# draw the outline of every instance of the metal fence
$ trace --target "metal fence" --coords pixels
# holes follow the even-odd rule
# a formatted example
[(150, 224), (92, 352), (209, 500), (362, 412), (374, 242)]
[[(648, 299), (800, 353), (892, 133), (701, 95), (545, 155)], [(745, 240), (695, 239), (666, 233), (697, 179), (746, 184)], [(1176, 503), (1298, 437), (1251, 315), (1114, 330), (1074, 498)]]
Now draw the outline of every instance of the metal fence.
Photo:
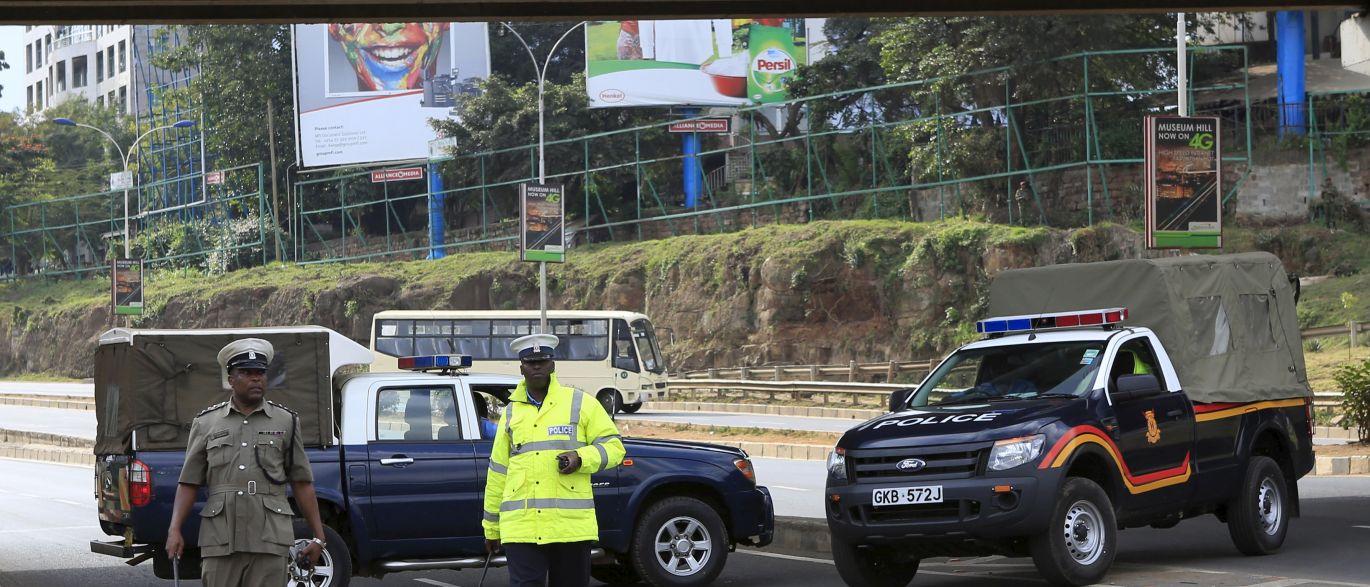
[[(143, 259), (148, 267), (193, 267), (214, 272), (265, 263), (268, 209), (263, 191), (263, 176), (261, 163), (222, 170), (221, 183), (201, 187), (199, 174), (143, 185), (130, 190), (101, 192), (6, 206), (4, 241), (10, 257), (0, 270), (9, 279), (37, 276), (78, 275), (109, 270), (111, 259), (123, 256), (125, 226), (131, 235), (132, 258)], [(200, 199), (179, 205), (164, 206), (160, 194), (184, 181), (202, 190)]]
[[(1105, 219), (1133, 219), (1141, 207), (1142, 118), (1173, 103), (1174, 87), (1137, 88), (1114, 82), (1120, 69), (1173, 69), (1174, 49), (1145, 49), (1074, 54), (1023, 68), (1002, 67), (960, 75), (841, 92), (784, 102), (778, 109), (744, 108), (735, 112), (733, 134), (704, 136), (700, 162), (701, 203), (694, 207), (683, 206), (683, 156), (666, 123), (546, 142), (549, 182), (566, 186), (568, 226), (576, 242), (637, 239), (728, 230), (772, 222), (800, 222), (821, 218), (901, 218), (925, 220), (969, 213), (1008, 223), (1079, 226)], [(426, 182), (371, 183), (371, 170), (354, 170), (296, 183), (294, 250), (301, 263), (378, 257), (419, 258), (429, 253)], [(456, 156), (442, 163), (446, 249), (513, 248), (518, 217), (517, 186), (536, 179), (537, 144)], [(1232, 81), (1232, 71), (1247, 71), (1247, 50), (1240, 45), (1191, 49), (1191, 99), (1206, 112), (1223, 117), (1225, 161), (1248, 173), (1252, 132), (1245, 77)], [(1024, 89), (1021, 81), (1043, 66), (1077, 75), (1071, 83), (1048, 89)], [(1224, 100), (1202, 100), (1203, 96), (1241, 96)]]

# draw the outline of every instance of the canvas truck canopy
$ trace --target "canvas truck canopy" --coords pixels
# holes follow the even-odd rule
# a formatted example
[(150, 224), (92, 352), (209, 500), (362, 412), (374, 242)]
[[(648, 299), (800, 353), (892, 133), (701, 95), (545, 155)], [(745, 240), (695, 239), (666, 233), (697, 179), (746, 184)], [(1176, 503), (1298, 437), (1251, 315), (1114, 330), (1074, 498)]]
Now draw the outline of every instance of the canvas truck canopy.
[(1164, 345), (1191, 400), (1198, 402), (1245, 402), (1310, 396), (1295, 308), (1295, 291), (1277, 257), (1266, 252), (1225, 255), (1195, 255), (1173, 258), (1058, 265), (1002, 272), (992, 281), (988, 316), (1010, 316), (1118, 307), (1126, 307), (1130, 312), (1124, 325), (1150, 328)]
[(374, 359), (369, 349), (332, 330), (317, 326), (267, 328), (167, 330), (111, 329), (101, 335), (95, 357), (95, 386), (97, 426), (96, 454), (126, 453), (132, 449), (131, 435), (136, 433), (139, 450), (174, 450), (184, 448), (192, 419), (206, 407), (228, 399), (225, 375), (217, 361), (217, 353), (232, 340), (251, 337), (266, 339), (274, 346), (275, 356), (269, 367), (267, 399), (290, 408), (300, 414), (301, 440), (310, 446), (327, 446), (334, 441), (332, 379), (340, 366), (369, 363)]

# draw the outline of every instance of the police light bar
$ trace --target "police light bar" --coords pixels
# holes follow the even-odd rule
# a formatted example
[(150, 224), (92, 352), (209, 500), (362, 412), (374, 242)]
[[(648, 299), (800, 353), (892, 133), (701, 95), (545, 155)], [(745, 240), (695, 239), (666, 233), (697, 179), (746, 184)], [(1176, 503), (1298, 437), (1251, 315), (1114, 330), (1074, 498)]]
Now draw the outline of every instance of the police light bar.
[(976, 322), (976, 331), (980, 334), (992, 334), (1087, 326), (1109, 326), (1123, 322), (1128, 318), (1128, 310), (1124, 307), (1107, 309), (991, 318)]
[(398, 358), (398, 365), (401, 370), (420, 371), (435, 369), (468, 368), (472, 366), (472, 357), (465, 355), (433, 355), (429, 356), (415, 356)]

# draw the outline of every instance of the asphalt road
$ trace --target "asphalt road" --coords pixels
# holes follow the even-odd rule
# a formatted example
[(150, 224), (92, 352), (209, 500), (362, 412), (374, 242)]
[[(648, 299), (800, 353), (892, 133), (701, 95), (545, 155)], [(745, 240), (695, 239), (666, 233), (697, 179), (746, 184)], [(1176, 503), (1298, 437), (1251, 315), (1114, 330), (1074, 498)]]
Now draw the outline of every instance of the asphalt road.
[[(1284, 587), (1299, 585), (1370, 586), (1370, 477), (1309, 478), (1302, 481), (1304, 517), (1294, 521), (1284, 550), (1279, 555), (1255, 558), (1241, 557), (1231, 545), (1224, 526), (1211, 517), (1187, 521), (1172, 530), (1135, 529), (1121, 533), (1119, 559), (1108, 579), (1110, 585), (1202, 585)], [(129, 567), (119, 560), (89, 553), (88, 540), (105, 538), (96, 524), (90, 468), (0, 459), (0, 587), (117, 585), (166, 586), (170, 583), (153, 578), (150, 566)], [(742, 551), (733, 553), (717, 585), (736, 586), (782, 585), (800, 587), (842, 585), (831, 562), (821, 558), (793, 557), (769, 551)], [(955, 586), (1041, 584), (1029, 560), (987, 557), (963, 560), (933, 559), (925, 561), (913, 585)], [(423, 585), (475, 587), (479, 572), (436, 571), (390, 575), (383, 580), (358, 579), (354, 585)], [(789, 462), (762, 462), (760, 475), (781, 479)], [(485, 583), (492, 586), (507, 584), (507, 574), (495, 568)]]
[(7, 405), (0, 404), (0, 428), (23, 431), (45, 433), (94, 439), (96, 434), (96, 416), (94, 411)]
[(0, 381), (0, 394), (52, 395), (61, 396), (75, 396), (94, 397), (93, 383), (39, 382), (13, 381)]

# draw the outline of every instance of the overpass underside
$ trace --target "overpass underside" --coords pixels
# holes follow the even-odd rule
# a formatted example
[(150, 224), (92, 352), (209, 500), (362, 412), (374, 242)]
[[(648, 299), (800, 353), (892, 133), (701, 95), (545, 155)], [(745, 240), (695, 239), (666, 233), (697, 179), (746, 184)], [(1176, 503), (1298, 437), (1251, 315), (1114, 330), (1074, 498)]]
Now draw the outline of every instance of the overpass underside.
[(1326, 0), (1205, 0), (1197, 3), (1180, 0), (918, 0), (865, 0), (857, 2), (802, 0), (678, 0), (666, 3), (655, 0), (495, 0), (93, 0), (0, 0), (0, 23), (21, 24), (82, 23), (192, 23), (457, 20), (562, 20), (635, 18), (692, 18), (696, 17), (785, 15), (796, 16), (963, 15), (1161, 12), (1263, 11), (1280, 9), (1364, 7), (1364, 2), (1330, 2)]

